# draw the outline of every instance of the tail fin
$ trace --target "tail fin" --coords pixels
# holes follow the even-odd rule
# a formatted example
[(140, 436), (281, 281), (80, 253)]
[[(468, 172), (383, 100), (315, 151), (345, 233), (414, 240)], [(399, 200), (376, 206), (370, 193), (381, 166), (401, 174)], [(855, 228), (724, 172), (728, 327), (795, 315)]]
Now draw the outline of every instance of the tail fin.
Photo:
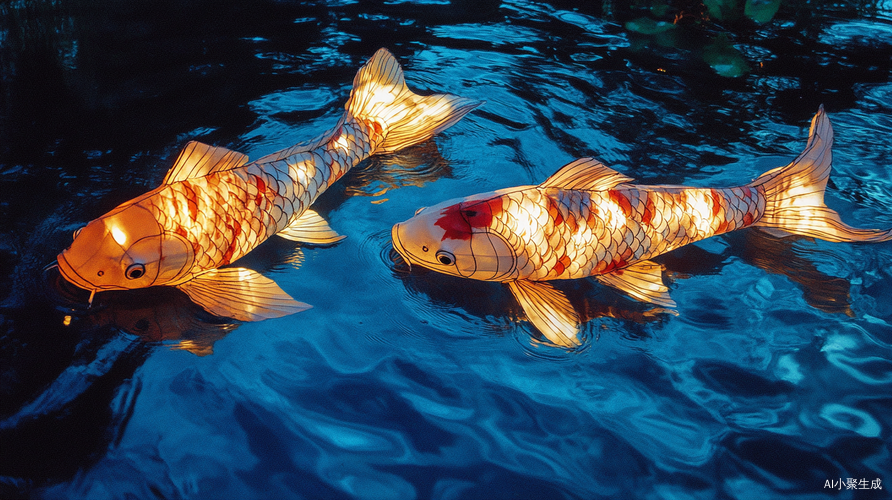
[(389, 51), (382, 48), (361, 68), (354, 79), (351, 96), (345, 107), (355, 119), (369, 119), (381, 125), (385, 138), (374, 152), (379, 153), (392, 152), (424, 141), (454, 124), (481, 102), (448, 94), (436, 94), (428, 96), (417, 95), (407, 88), (400, 65)]
[(839, 214), (824, 204), (824, 194), (831, 167), (833, 131), (822, 105), (812, 121), (806, 148), (791, 164), (768, 171), (752, 182), (751, 186), (761, 186), (765, 189), (766, 202), (765, 213), (755, 225), (779, 229), (794, 234), (807, 236), (835, 242), (878, 242), (892, 240), (892, 229), (886, 230), (859, 229), (848, 226), (840, 220)]

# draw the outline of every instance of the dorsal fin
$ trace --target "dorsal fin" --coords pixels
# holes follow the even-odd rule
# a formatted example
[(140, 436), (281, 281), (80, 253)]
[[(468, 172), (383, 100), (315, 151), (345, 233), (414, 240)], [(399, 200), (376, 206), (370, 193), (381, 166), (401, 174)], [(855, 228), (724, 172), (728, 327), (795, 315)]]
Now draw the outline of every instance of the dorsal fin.
[(601, 190), (610, 189), (619, 184), (635, 180), (606, 166), (592, 158), (581, 158), (564, 166), (538, 186), (544, 188), (554, 188), (584, 190)]
[(167, 173), (162, 183), (164, 185), (188, 179), (202, 177), (214, 172), (227, 170), (239, 167), (248, 162), (248, 156), (225, 148), (212, 146), (196, 141), (190, 141), (182, 150), (174, 165)]

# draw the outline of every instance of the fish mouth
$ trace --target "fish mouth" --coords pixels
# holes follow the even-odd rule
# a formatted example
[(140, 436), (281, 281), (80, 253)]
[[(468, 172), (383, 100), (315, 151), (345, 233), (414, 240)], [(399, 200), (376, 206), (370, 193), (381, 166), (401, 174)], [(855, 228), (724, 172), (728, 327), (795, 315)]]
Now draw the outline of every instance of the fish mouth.
[(393, 226), (391, 233), (392, 246), (407, 265), (411, 273), (412, 264), (420, 265), (426, 267), (424, 260), (419, 258), (411, 253), (402, 242), (400, 238), (400, 230), (404, 223), (398, 223)]
[(392, 244), (394, 248), (397, 252), (410, 267), (411, 270), (411, 257), (408, 251), (405, 247), (400, 240), (399, 233), (401, 224), (397, 223), (392, 227), (391, 236)]
[(89, 282), (77, 273), (65, 257), (65, 253), (64, 251), (57, 256), (58, 268), (64, 279), (78, 287), (94, 293), (99, 290), (97, 287)]

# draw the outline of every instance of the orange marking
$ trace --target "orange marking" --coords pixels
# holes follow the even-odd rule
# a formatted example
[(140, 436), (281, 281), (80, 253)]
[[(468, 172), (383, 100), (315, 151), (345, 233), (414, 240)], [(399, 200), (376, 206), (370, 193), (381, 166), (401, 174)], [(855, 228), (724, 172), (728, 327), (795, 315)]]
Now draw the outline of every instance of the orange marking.
[(571, 259), (567, 255), (563, 255), (557, 262), (554, 267), (552, 272), (555, 276), (559, 276), (564, 273), (566, 269), (571, 263)]
[(716, 234), (720, 234), (726, 232), (728, 228), (729, 224), (729, 220), (726, 220), (721, 222), (716, 230)]
[(233, 241), (237, 240), (240, 235), (241, 235), (242, 231), (242, 226), (236, 221), (234, 219), (230, 219), (232, 222), (232, 226), (231, 226)]
[(650, 226), (654, 215), (656, 211), (655, 205), (651, 197), (650, 193), (646, 193), (647, 198), (646, 200), (644, 212), (642, 215), (642, 224)]
[[(226, 251), (223, 255), (222, 265), (229, 264), (232, 260), (232, 254), (234, 254), (237, 246), (236, 242), (234, 237), (227, 248), (226, 246)], [(231, 232), (232, 230), (232, 226), (228, 226)]]
[(753, 217), (751, 213), (747, 212), (744, 216), (743, 221), (744, 226), (748, 226), (752, 224), (753, 220)]
[(712, 213), (714, 217), (718, 215), (722, 209), (721, 199), (722, 200), (720, 193), (716, 189), (711, 189), (710, 194), (713, 202), (713, 206)]
[(184, 180), (182, 184), (184, 188), (184, 194), (186, 198), (188, 207), (188, 212), (192, 221), (197, 222), (198, 215), (197, 196), (191, 185), (188, 180)]
[(264, 197), (264, 193), (267, 188), (266, 184), (263, 179), (259, 176), (254, 175), (255, 183), (257, 187), (257, 193), (255, 197), (255, 204), (260, 206)]
[(553, 217), (554, 225), (557, 226), (563, 223), (564, 219), (560, 210), (557, 202), (549, 198), (549, 214)]
[(632, 209), (631, 204), (629, 200), (624, 194), (617, 190), (609, 190), (608, 193), (610, 200), (614, 202), (621, 207), (623, 212), (626, 217), (630, 217), (632, 213)]
[(575, 233), (576, 232), (578, 228), (578, 224), (575, 217), (574, 218), (571, 213), (570, 218), (565, 221), (568, 227), (570, 228), (571, 232)]

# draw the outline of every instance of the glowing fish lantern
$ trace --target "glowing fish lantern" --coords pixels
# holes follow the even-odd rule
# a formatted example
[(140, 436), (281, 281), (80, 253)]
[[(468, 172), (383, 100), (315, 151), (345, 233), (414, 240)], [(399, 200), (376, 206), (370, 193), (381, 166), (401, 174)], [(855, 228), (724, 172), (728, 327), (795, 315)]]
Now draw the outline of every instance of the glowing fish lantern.
[(277, 317), (304, 310), (310, 306), (294, 300), (269, 279), (248, 268), (220, 268), (242, 257), (273, 234), (290, 240), (318, 244), (330, 244), (341, 239), (318, 214), (308, 208), (318, 196), (356, 164), (374, 154), (392, 152), (426, 140), (457, 122), (479, 103), (449, 94), (419, 96), (408, 89), (398, 62), (387, 50), (381, 49), (357, 73), (344, 115), (335, 127), (318, 138), (250, 162), (244, 154), (195, 142), (188, 143), (159, 187), (121, 205), (77, 231), (72, 244), (57, 257), (59, 270), (66, 280), (94, 294), (99, 291), (132, 289), (161, 285), (177, 287), (203, 308), (217, 315), (248, 321)]
[(648, 259), (695, 241), (753, 225), (836, 242), (875, 242), (892, 240), (892, 231), (856, 229), (841, 222), (837, 213), (824, 205), (823, 197), (831, 165), (832, 127), (822, 107), (812, 121), (808, 143), (803, 153), (790, 165), (768, 171), (746, 186), (719, 189), (676, 186), (644, 186), (588, 157), (566, 165), (539, 186), (516, 187), (445, 202), (419, 211), (412, 219), (392, 227), (393, 246), (407, 262), (460, 277), (506, 283), (530, 320), (551, 342), (564, 346), (578, 345), (578, 316), (565, 296), (546, 282), (550, 280), (593, 277), (640, 300), (668, 307), (676, 306), (662, 280), (662, 267)]

